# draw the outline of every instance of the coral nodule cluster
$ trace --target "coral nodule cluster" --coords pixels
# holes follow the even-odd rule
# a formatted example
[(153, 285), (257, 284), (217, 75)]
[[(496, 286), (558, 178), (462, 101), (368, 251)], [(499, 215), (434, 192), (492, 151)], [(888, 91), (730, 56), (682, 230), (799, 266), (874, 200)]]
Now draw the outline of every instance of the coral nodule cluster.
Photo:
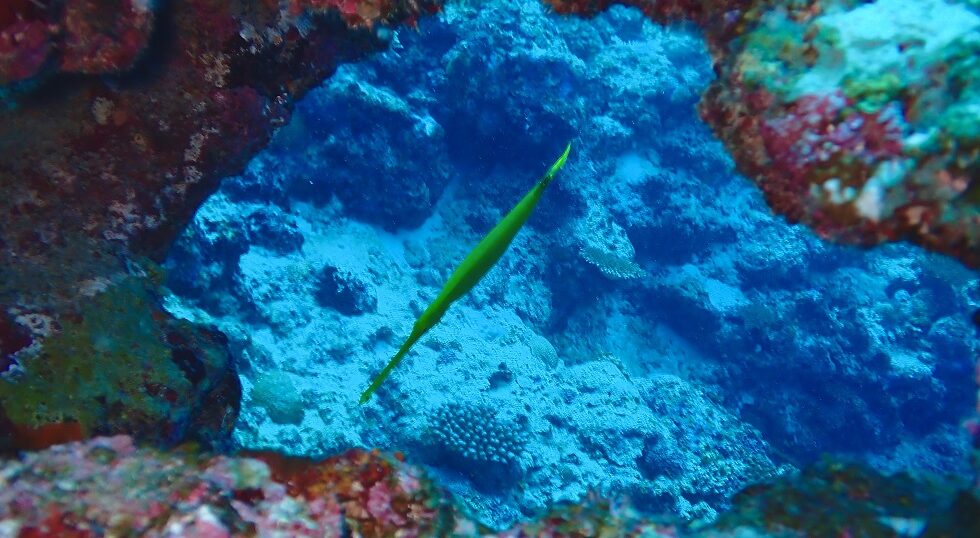
[(439, 407), (430, 417), (430, 427), (439, 457), (448, 458), (450, 464), (463, 471), (478, 467), (480, 477), (493, 476), (495, 469), (502, 479), (517, 466), (526, 442), (526, 432), (516, 423), (499, 418), (495, 409), (484, 403), (449, 403)]

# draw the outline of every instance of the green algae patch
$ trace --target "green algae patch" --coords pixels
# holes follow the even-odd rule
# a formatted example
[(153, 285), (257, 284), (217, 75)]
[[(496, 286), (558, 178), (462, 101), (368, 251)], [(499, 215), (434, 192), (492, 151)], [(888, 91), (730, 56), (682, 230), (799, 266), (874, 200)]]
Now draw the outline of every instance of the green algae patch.
[(870, 78), (848, 78), (843, 81), (843, 90), (845, 95), (856, 103), (856, 108), (860, 111), (867, 114), (873, 114), (881, 110), (885, 105), (898, 97), (904, 88), (904, 84), (897, 74), (889, 72)]
[(88, 434), (107, 418), (105, 414), (116, 414), (131, 420), (139, 417), (167, 414), (167, 394), (159, 394), (163, 386), (172, 391), (174, 397), (190, 388), (190, 383), (170, 359), (171, 351), (162, 341), (160, 328), (152, 316), (146, 290), (137, 278), (129, 277), (117, 285), (91, 298), (81, 305), (76, 316), (61, 318), (58, 332), (45, 339), (40, 353), (23, 361), (23, 371), (13, 380), (0, 381), (0, 403), (12, 422), (33, 427), (53, 423), (78, 422)]
[(774, 94), (785, 94), (791, 91), (802, 73), (806, 71), (809, 62), (803, 45), (806, 26), (790, 19), (783, 9), (775, 9), (764, 15), (755, 29), (744, 37), (743, 50), (738, 57), (736, 69), (742, 73), (745, 84), (750, 88), (763, 87)]
[(980, 115), (980, 101), (976, 102), (958, 104), (950, 107), (943, 115), (941, 119), (941, 123), (946, 133), (951, 137), (963, 144), (972, 145), (980, 145), (980, 124), (977, 120)]
[(18, 357), (18, 368), (0, 377), (0, 413), (13, 425), (15, 446), (30, 446), (40, 442), (36, 437), (70, 426), (82, 436), (127, 432), (148, 441), (164, 445), (185, 440), (189, 434), (208, 443), (228, 434), (236, 416), (241, 391), (221, 336), (183, 320), (174, 319), (158, 307), (158, 276), (153, 268), (147, 274), (130, 275), (106, 286), (101, 292), (79, 298), (73, 310), (58, 317), (52, 330), (29, 355)]

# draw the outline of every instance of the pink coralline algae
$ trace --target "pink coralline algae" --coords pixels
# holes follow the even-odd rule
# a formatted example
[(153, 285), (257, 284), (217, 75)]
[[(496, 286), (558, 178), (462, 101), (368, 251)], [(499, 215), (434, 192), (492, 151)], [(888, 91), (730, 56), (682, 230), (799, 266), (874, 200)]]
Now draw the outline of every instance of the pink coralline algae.
[(315, 13), (331, 10), (338, 11), (347, 23), (353, 25), (372, 25), (379, 22), (389, 22), (395, 20), (401, 20), (413, 25), (418, 16), (422, 14), (435, 12), (434, 4), (421, 1), (410, 0), (402, 2), (395, 0), (289, 0), (290, 10), (296, 14), (308, 10)]
[(0, 32), (0, 76), (2, 81), (16, 81), (28, 78), (37, 73), (47, 58), (50, 48), (47, 25), (43, 22), (35, 21), (31, 22), (19, 21), (13, 21)]
[[(94, 536), (107, 535), (175, 536), (341, 536), (344, 520), (337, 496), (342, 490), (328, 491), (319, 499), (306, 499), (289, 493), (287, 485), (270, 480), (271, 468), (260, 459), (194, 455), (190, 453), (163, 454), (152, 450), (135, 447), (129, 437), (117, 436), (55, 447), (44, 452), (25, 455), (23, 460), (6, 462), (0, 476), (0, 527), (11, 536)], [(408, 505), (423, 500), (402, 494), (397, 500)], [(348, 470), (341, 461), (323, 463)], [(392, 488), (398, 490), (396, 477), (388, 477)]]
[(66, 71), (84, 73), (105, 73), (123, 70), (131, 67), (148, 43), (153, 20), (153, 14), (148, 0), (71, 0), (65, 5), (62, 17), (64, 29), (61, 68)]
[(847, 194), (850, 185), (861, 180), (867, 181), (872, 166), (884, 159), (899, 158), (902, 147), (902, 115), (894, 107), (872, 113), (858, 112), (844, 95), (832, 94), (825, 96), (805, 95), (789, 106), (784, 114), (762, 120), (759, 125), (759, 133), (771, 163), (782, 173), (780, 181), (773, 181), (762, 185), (770, 200), (780, 206), (782, 212), (792, 219), (803, 219), (810, 212), (819, 231), (822, 224), (833, 228), (837, 214), (812, 210), (806, 204), (817, 179), (828, 178), (823, 186), (829, 196), (840, 202)]
[(9, 0), (0, 4), (0, 84), (26, 79), (36, 74), (45, 62), (51, 49), (50, 37), (51, 31), (50, 24), (39, 6), (27, 0)]
[(0, 460), (0, 535), (26, 537), (100, 536), (107, 535), (178, 537), (280, 536), (284, 537), (321, 536), (407, 537), (448, 535), (456, 525), (480, 530), (458, 513), (446, 496), (415, 467), (375, 451), (354, 450), (319, 462), (264, 453), (247, 456), (202, 455), (194, 451), (163, 452), (135, 446), (128, 436), (115, 436), (62, 445), (22, 456), (20, 460)]
[(668, 537), (678, 535), (675, 525), (645, 520), (627, 507), (592, 498), (581, 504), (559, 507), (544, 516), (499, 533), (486, 528), (463, 514), (444, 491), (437, 488), (417, 467), (404, 463), (399, 455), (390, 456), (374, 451), (355, 450), (321, 461), (262, 454), (236, 456), (202, 455), (192, 451), (163, 452), (135, 446), (128, 436), (115, 436), (62, 445), (22, 456), (19, 460), (0, 460), (0, 535), (21, 537), (83, 537), (113, 535), (160, 537), (303, 536), (421, 537), (440, 536), (515, 538), (525, 536), (631, 536)]
[(21, 538), (119, 536), (180, 537), (302, 537), (306, 536), (419, 537), (436, 536), (517, 538), (526, 537), (643, 537), (647, 538), (753, 536), (897, 536), (910, 527), (934, 536), (969, 536), (980, 522), (977, 491), (953, 489), (943, 484), (902, 475), (888, 477), (861, 467), (826, 461), (768, 484), (752, 486), (735, 496), (734, 507), (714, 524), (696, 528), (638, 512), (626, 504), (591, 495), (573, 504), (564, 504), (503, 531), (485, 528), (462, 512), (448, 494), (434, 485), (421, 470), (394, 456), (356, 449), (318, 462), (269, 454), (209, 455), (191, 451), (164, 452), (136, 446), (128, 436), (115, 436), (62, 445), (0, 462), (0, 535)]
[(147, 0), (68, 0), (64, 2), (32, 0), (8, 0), (0, 10), (0, 84), (20, 81), (38, 75), (47, 64), (55, 71), (82, 73), (112, 73), (130, 68), (146, 47), (153, 25), (153, 13)]
[[(766, 10), (745, 10), (740, 38), (715, 47), (717, 78), (702, 99), (701, 114), (731, 150), (740, 168), (760, 186), (773, 210), (813, 228), (823, 238), (867, 246), (889, 241), (907, 240), (959, 259), (971, 267), (980, 266), (980, 226), (975, 181), (980, 175), (980, 121), (976, 112), (980, 70), (972, 59), (980, 52), (980, 43), (970, 37), (980, 31), (980, 14), (966, 2), (885, 0), (872, 4), (828, 1), (779, 4)], [(927, 19), (944, 28), (920, 24)]]
[(592, 15), (614, 4), (635, 6), (657, 22), (692, 21), (702, 28), (714, 59), (717, 77), (702, 97), (701, 115), (730, 150), (740, 170), (760, 185), (771, 207), (791, 220), (811, 226), (822, 238), (866, 246), (903, 239), (957, 258), (970, 267), (980, 267), (980, 213), (977, 181), (980, 176), (980, 104), (977, 100), (980, 71), (975, 59), (980, 53), (980, 15), (975, 2), (934, 0), (881, 0), (871, 3), (842, 0), (763, 1), (759, 0), (549, 0), (558, 12)]
[(816, 173), (836, 155), (845, 152), (852, 154), (860, 164), (868, 165), (882, 158), (894, 157), (900, 154), (902, 132), (890, 110), (869, 114), (853, 110), (852, 105), (843, 95), (834, 94), (826, 96), (803, 96), (789, 107), (786, 114), (764, 120), (759, 127), (766, 148), (772, 159), (779, 167), (789, 172), (788, 183), (809, 187), (807, 176), (812, 173)]

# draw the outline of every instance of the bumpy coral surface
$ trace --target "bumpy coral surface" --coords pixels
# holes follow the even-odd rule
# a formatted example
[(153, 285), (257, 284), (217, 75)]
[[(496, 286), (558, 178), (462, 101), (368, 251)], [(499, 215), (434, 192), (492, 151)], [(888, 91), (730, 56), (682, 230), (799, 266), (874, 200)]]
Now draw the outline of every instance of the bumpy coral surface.
[(0, 447), (41, 448), (48, 443), (108, 432), (125, 424), (125, 431), (142, 438), (169, 444), (193, 438), (207, 445), (220, 445), (233, 427), (238, 411), (240, 388), (238, 376), (229, 368), (230, 358), (223, 334), (168, 316), (159, 308), (151, 280), (131, 276), (113, 283), (101, 282), (78, 302), (78, 309), (71, 318), (62, 318), (55, 328), (53, 320), (41, 314), (20, 313), (10, 322), (14, 328), (25, 325), (44, 333), (42, 346), (38, 341), (6, 356), (7, 363), (0, 386), (0, 415), (6, 422), (0, 430)]
[(474, 471), (472, 480), (482, 485), (498, 486), (516, 478), (518, 462), (526, 443), (526, 434), (518, 423), (498, 419), (495, 410), (486, 404), (472, 403), (448, 403), (431, 414), (429, 430), (433, 452), (433, 459), (443, 465), (455, 468), (463, 473)]
[(976, 493), (906, 476), (887, 477), (857, 466), (826, 462), (795, 476), (745, 490), (737, 497), (735, 509), (724, 515), (716, 526), (697, 530), (640, 515), (627, 504), (590, 496), (580, 504), (559, 506), (504, 531), (494, 532), (473, 522), (417, 468), (381, 453), (355, 450), (321, 461), (257, 454), (242, 456), (208, 456), (188, 452), (164, 453), (134, 446), (130, 437), (116, 436), (57, 446), (12, 460), (0, 460), (0, 534), (19, 538), (104, 536), (197, 537), (438, 536), (516, 538), (530, 536), (583, 537), (595, 536), (660, 537), (788, 536), (788, 530), (814, 536), (914, 536), (973, 536), (980, 523)]
[(26, 80), (39, 74), (44, 70), (92, 74), (111, 73), (130, 69), (148, 45), (155, 18), (151, 2), (144, 0), (68, 0), (63, 2), (50, 0), (10, 0), (0, 7), (0, 85)]
[(247, 457), (207, 456), (186, 452), (168, 454), (134, 446), (130, 437), (119, 436), (60, 446), (2, 463), (0, 478), (0, 535), (22, 537), (128, 535), (151, 536), (340, 536), (355, 533), (360, 536), (429, 536), (443, 534), (454, 522), (452, 509), (417, 469), (375, 452), (352, 451), (319, 463), (270, 455)]
[(731, 512), (722, 516), (716, 525), (718, 529), (734, 532), (738, 529), (757, 528), (764, 533), (811, 536), (948, 536), (975, 535), (980, 529), (980, 492), (932, 477), (917, 477), (904, 474), (886, 476), (855, 464), (824, 460), (796, 475), (747, 488), (735, 496)]
[(980, 175), (980, 126), (977, 119), (980, 71), (974, 60), (980, 52), (980, 14), (966, 2), (885, 0), (869, 4), (833, 2), (773, 9), (759, 14), (753, 26), (719, 63), (721, 75), (702, 102), (702, 114), (728, 144), (743, 168), (757, 180), (774, 209), (815, 228), (824, 237), (866, 244), (909, 238), (925, 247), (958, 257), (970, 266), (980, 265), (980, 232), (974, 183)]

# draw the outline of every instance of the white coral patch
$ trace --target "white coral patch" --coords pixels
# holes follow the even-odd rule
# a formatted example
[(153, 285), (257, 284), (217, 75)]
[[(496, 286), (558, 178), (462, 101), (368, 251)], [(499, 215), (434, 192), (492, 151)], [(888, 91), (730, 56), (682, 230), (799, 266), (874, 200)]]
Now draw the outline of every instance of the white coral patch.
[(885, 199), (887, 191), (891, 188), (902, 183), (908, 172), (915, 167), (915, 161), (911, 159), (883, 161), (865, 184), (855, 204), (859, 214), (873, 220), (880, 220), (885, 210)]
[(114, 103), (108, 99), (103, 97), (98, 97), (92, 102), (91, 110), (96, 121), (100, 125), (106, 125), (109, 121), (114, 108)]
[(883, 201), (884, 193), (880, 185), (868, 183), (862, 190), (855, 203), (855, 207), (860, 215), (871, 220), (876, 221), (880, 220), (883, 210)]

